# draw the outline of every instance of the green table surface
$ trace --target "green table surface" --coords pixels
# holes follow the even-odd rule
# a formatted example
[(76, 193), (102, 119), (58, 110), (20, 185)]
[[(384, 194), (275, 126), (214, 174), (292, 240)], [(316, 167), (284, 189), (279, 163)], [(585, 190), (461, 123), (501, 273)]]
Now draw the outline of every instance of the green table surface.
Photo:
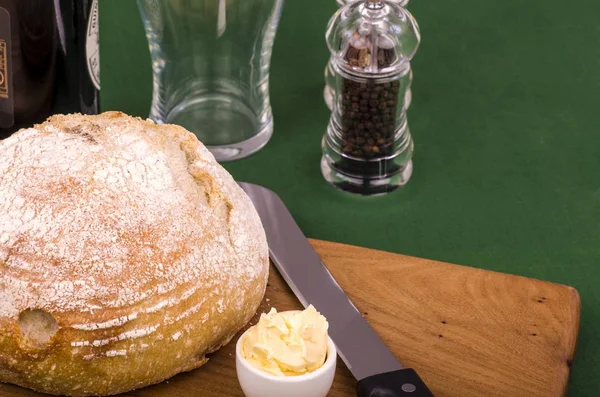
[[(320, 172), (320, 141), (330, 117), (322, 98), (324, 66), (329, 56), (324, 41), (325, 25), (336, 8), (334, 0), (287, 0), (276, 39), (271, 70), (271, 96), (276, 128), (270, 143), (256, 155), (225, 165), (236, 179), (261, 184), (275, 190), (287, 204), (307, 236), (532, 277), (570, 285), (581, 293), (582, 315), (578, 347), (568, 396), (600, 396), (600, 340), (597, 336), (600, 325), (600, 22), (600, 3), (596, 0), (559, 1), (555, 0), (412, 0), (409, 7), (421, 26), (422, 44), (414, 60), (413, 102), (408, 117), (415, 144), (414, 171), (411, 181), (399, 192), (376, 198), (356, 197), (337, 191), (324, 181)], [(146, 118), (148, 114), (152, 90), (149, 52), (136, 5), (134, 0), (101, 0), (102, 110), (118, 110)]]

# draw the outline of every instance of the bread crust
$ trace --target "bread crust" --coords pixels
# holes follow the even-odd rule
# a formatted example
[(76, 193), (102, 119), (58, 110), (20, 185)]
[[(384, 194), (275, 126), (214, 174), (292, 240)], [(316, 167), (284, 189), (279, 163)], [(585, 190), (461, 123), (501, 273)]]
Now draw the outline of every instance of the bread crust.
[(45, 123), (20, 131), (0, 143), (0, 380), (51, 394), (76, 396), (117, 394), (162, 381), (178, 373), (196, 368), (207, 362), (206, 355), (224, 345), (251, 319), (263, 297), (268, 277), (268, 249), (264, 230), (249, 198), (193, 134), (176, 125), (160, 125), (115, 111), (93, 116), (76, 114), (51, 116)]

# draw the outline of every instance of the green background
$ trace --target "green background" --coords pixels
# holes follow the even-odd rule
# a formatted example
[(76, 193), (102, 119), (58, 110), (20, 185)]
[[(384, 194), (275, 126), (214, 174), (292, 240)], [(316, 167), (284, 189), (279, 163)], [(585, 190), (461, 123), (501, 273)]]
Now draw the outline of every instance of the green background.
[[(336, 8), (334, 0), (287, 0), (275, 44), (271, 74), (271, 96), (276, 128), (271, 142), (255, 156), (225, 165), (236, 179), (258, 183), (273, 189), (283, 198), (307, 236), (532, 277), (575, 286), (582, 296), (582, 315), (578, 349), (568, 396), (600, 396), (600, 341), (597, 337), (600, 320), (600, 244), (600, 118), (600, 3), (596, 0), (561, 2), (554, 0), (412, 0), (409, 7), (421, 26), (422, 44), (414, 60), (413, 102), (408, 117), (415, 144), (414, 173), (408, 185), (400, 191), (380, 198), (364, 198), (345, 195), (326, 184), (320, 175), (320, 141), (330, 116), (322, 98), (324, 66), (329, 56), (324, 42), (325, 25)], [(147, 117), (151, 98), (150, 60), (142, 26), (134, 0), (101, 0), (102, 108)]]

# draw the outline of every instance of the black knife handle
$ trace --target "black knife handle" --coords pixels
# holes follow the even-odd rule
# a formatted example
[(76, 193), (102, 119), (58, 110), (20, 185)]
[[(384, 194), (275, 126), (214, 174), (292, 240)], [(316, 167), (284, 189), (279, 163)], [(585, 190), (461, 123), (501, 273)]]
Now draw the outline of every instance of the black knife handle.
[(399, 370), (370, 376), (359, 381), (357, 385), (357, 397), (435, 397), (418, 375), (413, 369), (406, 368)]

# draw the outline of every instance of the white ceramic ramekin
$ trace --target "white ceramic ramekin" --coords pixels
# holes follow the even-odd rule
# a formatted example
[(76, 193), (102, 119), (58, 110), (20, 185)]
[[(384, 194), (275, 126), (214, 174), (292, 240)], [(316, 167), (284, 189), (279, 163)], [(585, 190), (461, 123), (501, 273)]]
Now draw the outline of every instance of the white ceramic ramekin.
[(328, 338), (328, 348), (326, 360), (322, 366), (313, 372), (296, 376), (277, 376), (269, 374), (256, 368), (244, 358), (241, 352), (241, 342), (243, 336), (238, 339), (236, 346), (236, 366), (237, 376), (242, 389), (246, 397), (326, 397), (331, 387), (334, 377), (336, 368), (337, 354), (336, 348), (331, 338)]

